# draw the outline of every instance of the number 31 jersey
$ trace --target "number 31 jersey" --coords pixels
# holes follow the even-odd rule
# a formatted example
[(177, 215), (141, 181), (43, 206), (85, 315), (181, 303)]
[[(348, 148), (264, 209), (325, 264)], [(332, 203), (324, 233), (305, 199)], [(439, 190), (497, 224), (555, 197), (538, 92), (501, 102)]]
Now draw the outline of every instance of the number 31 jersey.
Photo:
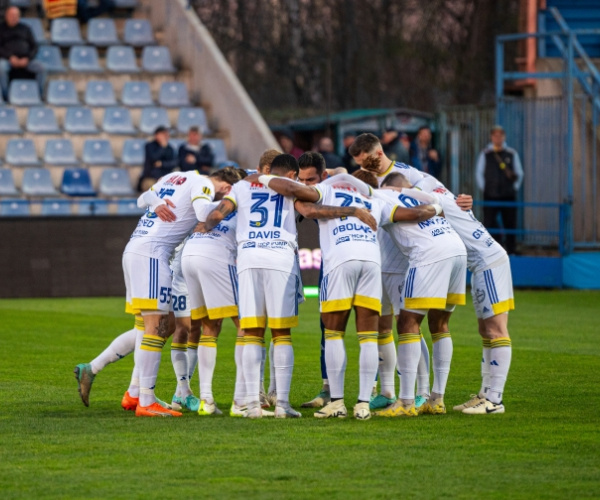
[(252, 183), (242, 180), (234, 185), (230, 193), (224, 198), (233, 202), (238, 212), (236, 234), (238, 247), (237, 268), (238, 272), (253, 268), (273, 269), (296, 274), (297, 233), (295, 220), (294, 201), (291, 197), (285, 197), (257, 182)]

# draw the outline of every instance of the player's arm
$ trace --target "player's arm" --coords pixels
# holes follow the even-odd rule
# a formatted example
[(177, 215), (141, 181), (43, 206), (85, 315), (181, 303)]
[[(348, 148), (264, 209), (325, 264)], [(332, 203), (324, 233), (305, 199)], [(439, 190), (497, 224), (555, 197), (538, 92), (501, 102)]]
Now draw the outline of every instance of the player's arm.
[(367, 209), (359, 207), (341, 207), (325, 205), (318, 205), (314, 203), (307, 202), (296, 200), (295, 204), (295, 208), (300, 214), (306, 218), (317, 219), (329, 219), (352, 216), (357, 218), (367, 225), (376, 232), (377, 229), (377, 222)]
[(442, 213), (442, 207), (438, 204), (434, 204), (430, 205), (421, 205), (416, 207), (408, 208), (397, 206), (394, 209), (391, 218), (391, 222), (407, 222), (416, 223), (421, 222)]
[(223, 199), (215, 209), (209, 213), (206, 219), (204, 226), (204, 231), (200, 232), (207, 232), (211, 230), (215, 227), (225, 218), (236, 210), (236, 206), (232, 200), (228, 199)]
[(471, 195), (463, 194), (459, 194), (456, 200), (456, 204), (464, 211), (468, 211), (472, 209), (473, 203), (473, 199)]
[(149, 207), (152, 212), (156, 213), (160, 220), (167, 222), (173, 222), (177, 219), (171, 208), (175, 208), (175, 206), (171, 200), (167, 198), (160, 198), (153, 189), (151, 189), (141, 194), (137, 201), (137, 206), (140, 208), (145, 208)]
[(251, 182), (259, 182), (267, 187), (284, 196), (294, 198), (302, 201), (317, 202), (321, 199), (321, 194), (315, 188), (298, 183), (288, 179), (270, 175), (262, 175), (254, 174), (244, 179), (244, 181)]

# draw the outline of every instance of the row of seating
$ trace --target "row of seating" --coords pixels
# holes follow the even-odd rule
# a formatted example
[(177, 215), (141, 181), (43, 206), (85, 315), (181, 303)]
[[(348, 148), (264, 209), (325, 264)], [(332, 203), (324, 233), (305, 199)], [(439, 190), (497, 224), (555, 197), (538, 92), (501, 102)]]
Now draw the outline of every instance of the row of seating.
[[(49, 165), (76, 165), (80, 163), (88, 165), (104, 165), (111, 166), (117, 164), (110, 141), (105, 140), (87, 139), (84, 144), (81, 163), (76, 157), (71, 139), (51, 139), (46, 141), (43, 162)], [(37, 154), (34, 142), (30, 139), (11, 139), (7, 142), (5, 157), (5, 162), (15, 167), (28, 166), (37, 166), (41, 164)], [(147, 140), (141, 139), (126, 139), (123, 144), (121, 158), (119, 163), (126, 166), (138, 166), (144, 164), (145, 145)], [(212, 149), (215, 159), (215, 165), (228, 162), (224, 141), (220, 139), (210, 138), (203, 140), (203, 144), (208, 144)], [(177, 150), (184, 140), (172, 140), (171, 145)]]
[[(34, 7), (41, 3), (41, 0), (9, 0), (9, 5), (18, 7), (24, 10)], [(136, 9), (139, 3), (139, 0), (113, 0), (116, 9), (127, 9), (131, 10)]]
[(34, 205), (39, 204), (40, 208), (39, 215), (46, 216), (70, 216), (74, 215), (89, 216), (113, 215), (130, 216), (139, 216), (145, 211), (138, 208), (135, 199), (125, 199), (113, 201), (93, 198), (88, 200), (76, 202), (69, 200), (59, 198), (57, 199), (45, 199), (38, 202), (32, 202), (28, 200), (0, 200), (0, 217), (26, 217), (32, 215)]

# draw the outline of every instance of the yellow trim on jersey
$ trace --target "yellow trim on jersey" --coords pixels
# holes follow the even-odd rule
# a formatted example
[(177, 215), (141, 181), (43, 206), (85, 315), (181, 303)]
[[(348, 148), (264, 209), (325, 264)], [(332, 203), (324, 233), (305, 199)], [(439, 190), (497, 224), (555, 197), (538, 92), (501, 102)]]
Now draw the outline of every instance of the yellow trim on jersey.
[(377, 177), (383, 177), (390, 173), (390, 172), (393, 168), (395, 162), (393, 160), (390, 165), (386, 171), (380, 174), (377, 174)]
[(381, 315), (381, 299), (375, 298), (359, 295), (355, 295), (353, 301), (353, 305), (366, 308), (372, 310), (376, 311)]
[(233, 317), (237, 317), (239, 313), (238, 306), (234, 305), (229, 305), (231, 306), (227, 306), (209, 309), (206, 310), (208, 316), (210, 320), (217, 319), (228, 318)]
[(405, 309), (444, 309), (446, 306), (446, 298), (405, 298)]
[(321, 202), (323, 198), (323, 194), (321, 190), (320, 190), (318, 186), (312, 186), (314, 190), (316, 190), (319, 194), (319, 199), (314, 203), (318, 203)]
[(202, 319), (208, 316), (208, 314), (206, 306), (202, 306), (198, 308), (196, 308), (191, 310), (191, 319), (193, 320), (197, 320)]
[(292, 340), (290, 335), (281, 335), (279, 336), (274, 336), (272, 339), (273, 343), (275, 346), (280, 345), (292, 345)]
[(265, 315), (260, 317), (250, 317), (240, 318), (240, 326), (242, 329), (257, 328), (266, 328), (266, 319)]
[(333, 300), (321, 301), (321, 312), (332, 312), (350, 310), (352, 307), (352, 298), (345, 298), (343, 299), (337, 299)]
[(211, 201), (211, 199), (209, 197), (205, 196), (196, 196), (191, 200), (193, 204), (193, 202), (199, 199), (205, 199), (209, 201)]
[(386, 345), (394, 342), (393, 334), (392, 330), (387, 332), (379, 332), (377, 340), (379, 346), (380, 345)]
[(399, 207), (397, 204), (396, 206), (394, 206), (391, 212), (389, 220), (391, 223), (395, 223), (394, 218), (396, 211)]
[(421, 335), (417, 333), (418, 334), (412, 333), (399, 333), (398, 336), (398, 344), (420, 343)]
[(269, 328), (282, 329), (297, 327), (299, 323), (298, 316), (290, 316), (292, 317), (272, 318), (268, 318), (268, 324)]
[(507, 300), (493, 304), (492, 303), (492, 308), (495, 315), (501, 314), (515, 309), (514, 303), (514, 299), (512, 298)]
[(465, 305), (466, 303), (466, 299), (465, 294), (460, 294), (448, 293), (446, 301), (447, 305)]
[(223, 200), (228, 200), (232, 202), (237, 209), (237, 204), (235, 200), (234, 198), (233, 200), (233, 198), (229, 196), (225, 196), (224, 198), (223, 196)]
[(158, 299), (137, 298), (133, 298), (130, 303), (126, 303), (125, 311), (130, 314), (139, 315), (142, 310), (153, 311), (159, 311), (158, 306)]

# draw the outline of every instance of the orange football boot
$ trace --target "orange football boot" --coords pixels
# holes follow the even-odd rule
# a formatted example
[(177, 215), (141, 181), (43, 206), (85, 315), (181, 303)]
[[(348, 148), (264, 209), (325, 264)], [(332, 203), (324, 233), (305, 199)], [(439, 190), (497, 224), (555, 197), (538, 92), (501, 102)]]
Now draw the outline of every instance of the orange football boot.
[(144, 407), (138, 405), (136, 409), (136, 416), (138, 417), (142, 416), (147, 417), (181, 417), (183, 413), (163, 408), (160, 404), (156, 402), (148, 406)]
[(124, 410), (131, 411), (136, 411), (139, 401), (139, 397), (134, 397), (130, 396), (128, 391), (127, 390), (123, 397), (121, 403), (121, 405)]

